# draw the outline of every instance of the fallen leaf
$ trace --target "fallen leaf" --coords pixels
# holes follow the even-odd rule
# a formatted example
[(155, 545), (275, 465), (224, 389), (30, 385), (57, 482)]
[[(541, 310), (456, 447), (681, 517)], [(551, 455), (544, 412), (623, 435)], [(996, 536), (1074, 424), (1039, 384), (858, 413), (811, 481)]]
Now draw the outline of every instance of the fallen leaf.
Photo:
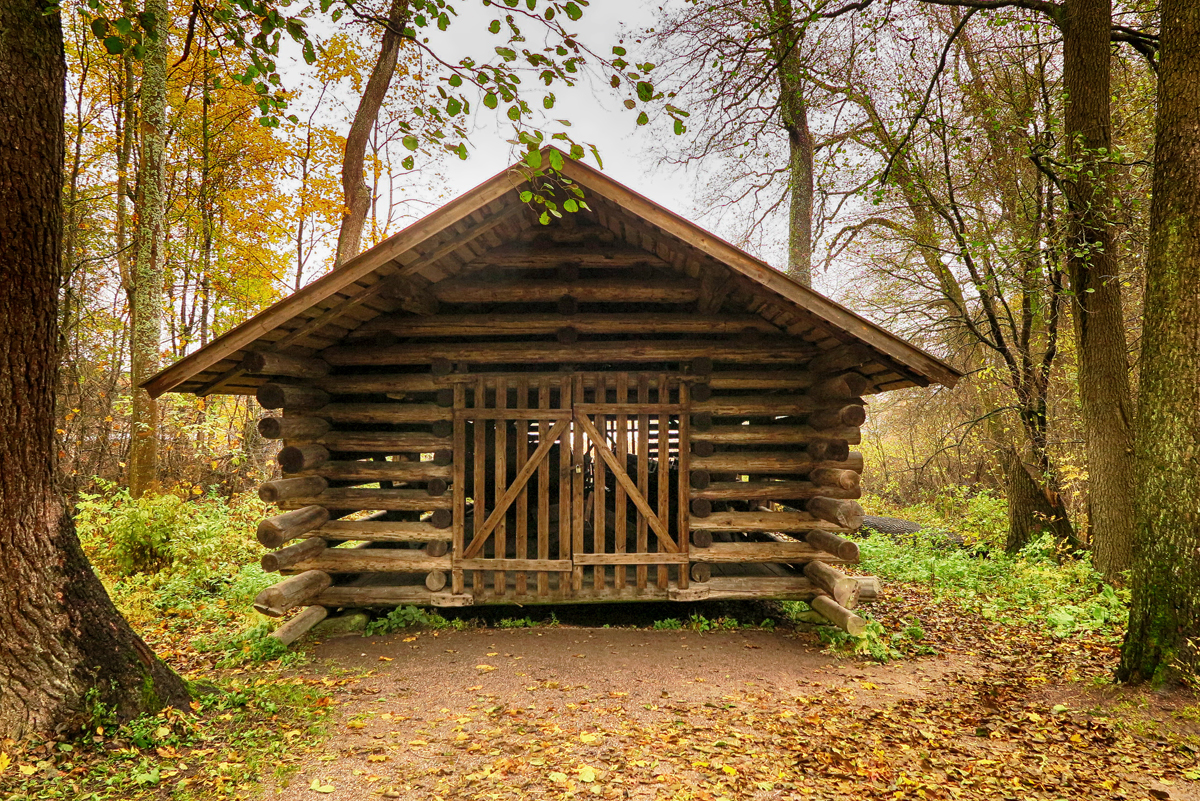
[(477, 670), (484, 672), (488, 672), (495, 671), (497, 668), (493, 666), (485, 664), (481, 664), (476, 666)]
[(327, 794), (335, 792), (335, 786), (327, 784), (323, 785), (318, 779), (314, 779), (309, 789), (318, 793)]
[(596, 777), (596, 773), (595, 769), (589, 766), (583, 766), (577, 770), (580, 781), (587, 783), (591, 783), (595, 781)]

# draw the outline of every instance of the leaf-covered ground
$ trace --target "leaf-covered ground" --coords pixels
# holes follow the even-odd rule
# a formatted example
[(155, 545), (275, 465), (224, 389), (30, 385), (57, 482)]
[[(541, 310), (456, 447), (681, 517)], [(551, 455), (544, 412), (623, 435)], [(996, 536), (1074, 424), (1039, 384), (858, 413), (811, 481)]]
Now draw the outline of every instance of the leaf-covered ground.
[(334, 639), (314, 647), (313, 678), (337, 666), (362, 676), (331, 691), (334, 719), (328, 741), (304, 744), (300, 772), (268, 789), (267, 796), (293, 799), (386, 797), (423, 799), (587, 797), (649, 799), (897, 798), (1076, 799), (1200, 798), (1196, 699), (1107, 686), (1115, 654), (1113, 643), (1095, 637), (1059, 641), (931, 603), (916, 587), (875, 611), (889, 630), (901, 630), (917, 618), (926, 635), (921, 644), (938, 652), (881, 665), (829, 655), (812, 633), (788, 631), (676, 631), (558, 626), (511, 630), (477, 629)]

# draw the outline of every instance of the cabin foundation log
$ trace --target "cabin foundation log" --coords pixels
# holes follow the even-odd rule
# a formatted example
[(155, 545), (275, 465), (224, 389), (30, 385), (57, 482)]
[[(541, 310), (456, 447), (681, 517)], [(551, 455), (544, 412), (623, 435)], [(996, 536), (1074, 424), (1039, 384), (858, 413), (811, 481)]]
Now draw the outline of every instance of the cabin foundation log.
[(288, 568), (297, 563), (316, 556), (323, 552), (327, 546), (326, 541), (319, 537), (310, 537), (279, 550), (264, 554), (261, 559), (261, 566), (264, 572), (276, 572)]
[(856, 637), (862, 636), (866, 628), (866, 620), (837, 603), (833, 598), (826, 594), (822, 593), (815, 596), (810, 603), (813, 609), (822, 615), (834, 625), (851, 635)]
[(307, 607), (278, 628), (269, 635), (285, 645), (290, 645), (301, 637), (328, 616), (328, 611), (324, 606), (313, 605)]
[(328, 574), (320, 570), (313, 569), (293, 576), (260, 592), (254, 602), (255, 610), (267, 616), (276, 617), (282, 616), (289, 608), (309, 603), (332, 584), (332, 579)]
[(312, 505), (269, 518), (261, 522), (257, 529), (257, 538), (264, 547), (275, 549), (289, 541), (326, 524), (331, 517), (327, 509), (318, 505)]

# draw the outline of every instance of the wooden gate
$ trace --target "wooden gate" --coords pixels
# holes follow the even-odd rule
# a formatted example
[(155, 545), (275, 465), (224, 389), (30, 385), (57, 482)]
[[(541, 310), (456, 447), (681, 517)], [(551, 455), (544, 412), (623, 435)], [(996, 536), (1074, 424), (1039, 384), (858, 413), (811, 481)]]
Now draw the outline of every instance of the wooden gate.
[[(454, 510), (452, 590), (458, 594), (469, 588), (476, 598), (563, 600), (665, 594), (674, 571), (678, 588), (687, 587), (687, 387), (677, 376), (643, 373), (454, 375)], [(650, 567), (655, 567), (653, 583), (648, 580)]]

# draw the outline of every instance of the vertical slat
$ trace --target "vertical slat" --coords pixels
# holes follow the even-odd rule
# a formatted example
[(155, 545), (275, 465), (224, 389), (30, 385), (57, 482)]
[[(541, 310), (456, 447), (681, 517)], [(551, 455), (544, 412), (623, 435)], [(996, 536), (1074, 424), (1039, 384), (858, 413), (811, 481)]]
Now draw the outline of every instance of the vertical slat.
[[(537, 480), (538, 537), (537, 558), (543, 560), (549, 559), (549, 494), (550, 460), (548, 456), (538, 467)], [(538, 381), (538, 409), (550, 409), (550, 387), (548, 379), (543, 378)], [(538, 596), (549, 596), (549, 574), (543, 570), (537, 574)], [(538, 420), (539, 446), (550, 428), (550, 423), (546, 420)]]
[[(641, 413), (638, 417), (638, 441), (637, 448), (638, 490), (644, 498), (648, 495), (649, 416)], [(637, 516), (637, 553), (648, 553), (648, 522), (640, 511)], [(649, 376), (644, 373), (638, 373), (638, 403), (649, 403)], [(647, 585), (647, 565), (637, 565), (636, 570), (637, 589), (645, 589)]]
[[(487, 421), (477, 418), (473, 424), (474, 465), (473, 474), (473, 532), (477, 534), (485, 522)], [(478, 377), (474, 393), (474, 407), (481, 409), (486, 407), (486, 387), (483, 377)], [(482, 595), (484, 575), (482, 571), (476, 570), (472, 574), (473, 590), (477, 597)]]
[[(682, 553), (688, 554), (690, 546), (690, 520), (689, 516), (690, 442), (690, 418), (689, 409), (690, 405), (689, 388), (686, 382), (680, 381), (678, 391), (678, 402), (680, 407), (678, 441), (678, 511), (676, 540)], [(689, 582), (689, 563), (680, 563), (677, 569), (678, 581), (677, 586), (681, 589), (687, 589)]]
[[(595, 506), (592, 553), (605, 553), (606, 496), (605, 485), (607, 471), (603, 460), (595, 457), (594, 462), (595, 477), (594, 482), (594, 502)], [(596, 399), (600, 404), (607, 401), (607, 377), (605, 373), (596, 373)], [(606, 585), (606, 568), (601, 565), (593, 565), (593, 588), (602, 591)], [(597, 430), (603, 434), (607, 429), (607, 416), (599, 413), (594, 422)]]
[[(454, 423), (452, 492), (453, 500), (452, 542), (454, 562), (461, 560), (464, 546), (465, 520), (466, 422), (461, 415), (456, 414)], [(464, 591), (464, 574), (461, 568), (455, 566), (452, 570), (452, 592), (458, 594)], [(464, 385), (460, 383), (454, 386), (454, 410), (458, 412), (464, 409), (466, 389)]]
[[(495, 422), (495, 463), (494, 476), (495, 498), (497, 503), (507, 490), (507, 420), (498, 418)], [(495, 547), (495, 556), (498, 560), (507, 558), (507, 533), (505, 516), (496, 526), (493, 536)], [(507, 383), (503, 377), (497, 377), (496, 382), (496, 409), (507, 409)], [(498, 597), (506, 594), (507, 577), (505, 571), (494, 571), (494, 591)]]
[[(571, 560), (571, 546), (573, 534), (572, 517), (572, 479), (574, 474), (571, 468), (572, 450), (571, 445), (572, 439), (576, 436), (575, 427), (573, 423), (562, 433), (559, 450), (559, 518), (558, 522), (559, 560)], [(560, 382), (560, 408), (566, 410), (572, 409), (572, 377), (564, 376)], [(570, 574), (558, 572), (557, 589), (561, 595), (567, 596)]]
[[(572, 509), (573, 553), (584, 553), (584, 510), (585, 476), (583, 468), (585, 439), (581, 431), (576, 430), (573, 434), (572, 483)], [(572, 590), (579, 593), (582, 589), (583, 570), (582, 566), (575, 566), (572, 573)], [(582, 374), (577, 374), (574, 378), (575, 383), (573, 396), (582, 399), (584, 398)]]
[[(526, 559), (528, 554), (528, 508), (529, 484), (527, 483), (518, 496), (516, 503), (516, 525), (514, 533), (517, 559)], [(519, 473), (526, 463), (528, 458), (529, 423), (523, 418), (516, 423), (516, 456), (515, 472)], [(516, 408), (523, 409), (528, 408), (529, 383), (527, 378), (521, 378), (517, 384), (517, 399)], [(519, 597), (527, 593), (527, 574), (523, 571), (517, 573), (515, 580), (516, 593)]]
[[(626, 494), (623, 486), (618, 482), (614, 492), (615, 506), (614, 522), (615, 532), (615, 553), (626, 553), (627, 517)], [(616, 439), (617, 449), (616, 454), (623, 469), (627, 469), (628, 445), (628, 417), (624, 415), (616, 415)], [(628, 373), (621, 372), (616, 375), (617, 402), (622, 404), (629, 403)], [(626, 566), (615, 566), (615, 586), (619, 589), (626, 587)]]
[[(657, 512), (665, 530), (670, 532), (669, 509), (669, 438), (669, 416), (661, 413), (658, 418), (658, 475)], [(668, 404), (670, 397), (667, 374), (659, 374), (658, 379), (658, 396), (660, 404)], [(657, 567), (657, 585), (659, 589), (667, 589), (669, 580), (669, 567), (664, 564)], [(662, 542), (657, 542), (657, 551), (661, 553), (665, 550)]]

